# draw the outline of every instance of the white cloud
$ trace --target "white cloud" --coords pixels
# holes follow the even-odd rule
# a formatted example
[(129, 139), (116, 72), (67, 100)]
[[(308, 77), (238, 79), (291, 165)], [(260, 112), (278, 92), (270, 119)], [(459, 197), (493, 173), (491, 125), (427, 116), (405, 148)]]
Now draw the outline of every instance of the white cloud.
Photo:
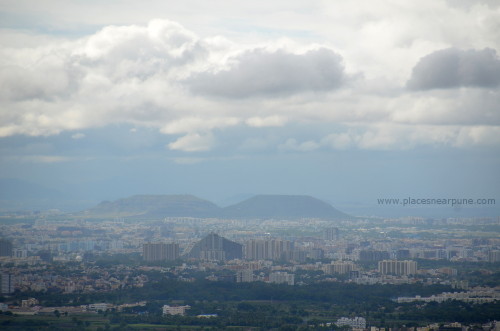
[(278, 127), (282, 126), (286, 124), (287, 120), (285, 117), (274, 115), (275, 116), (260, 117), (258, 116), (249, 118), (245, 121), (248, 126), (253, 127)]
[(169, 144), (168, 143), (168, 148), (172, 150), (178, 150), (188, 152), (194, 152), (207, 151), (211, 149), (215, 142), (214, 138), (212, 134), (207, 134), (203, 135), (196, 133), (192, 133), (194, 134), (189, 134), (179, 138), (175, 141)]
[[(324, 2), (312, 4), (299, 1), (266, 3), (258, 1), (242, 9), (235, 5), (224, 4), (234, 17), (246, 17), (247, 21), (217, 21), (226, 14), (218, 13), (213, 19), (188, 14), (179, 16), (179, 6), (154, 2), (152, 12), (167, 12), (190, 28), (170, 20), (152, 20), (110, 11), (115, 20), (105, 23), (105, 18), (81, 13), (80, 20), (103, 26), (99, 31), (76, 38), (58, 38), (2, 29), (0, 36), (0, 130), (0, 137), (19, 135), (41, 136), (124, 123), (138, 129), (142, 127), (153, 128), (166, 135), (177, 135), (168, 149), (191, 152), (207, 151), (215, 147), (222, 130), (233, 132), (235, 143), (243, 150), (271, 149), (281, 145), (281, 150), (310, 151), (326, 148), (396, 149), (438, 144), (459, 147), (497, 144), (493, 134), (500, 125), (500, 91), (494, 84), (497, 59), (491, 50), (500, 49), (498, 22), (499, 10), (476, 1), (466, 6), (453, 5), (443, 0), (400, 4), (382, 0), (358, 6), (349, 1)], [(433, 57), (443, 49), (448, 49), (466, 64), (445, 73), (459, 72), (459, 78), (445, 89), (434, 89), (440, 65)], [(48, 6), (61, 27), (69, 22), (60, 19), (65, 9)], [(281, 130), (281, 135), (256, 137), (256, 132)], [(27, 10), (31, 7), (20, 0), (10, 7)], [(311, 135), (293, 134), (298, 127), (307, 127)], [(409, 78), (418, 88), (412, 92), (404, 88)], [(212, 6), (200, 5), (208, 13), (223, 5), (219, 3)], [(330, 125), (336, 128), (334, 132), (323, 132)], [(420, 63), (427, 63), (430, 70), (423, 70)], [(227, 129), (245, 127), (236, 133)], [(172, 12), (159, 8), (175, 8)], [(40, 5), (32, 4), (34, 11)]]
[(178, 158), (174, 158), (174, 162), (178, 164), (188, 165), (195, 164), (202, 162), (205, 159), (193, 157), (180, 157)]
[(212, 118), (190, 117), (186, 117), (171, 122), (166, 124), (160, 131), (166, 134), (175, 134), (195, 132), (203, 131), (203, 132), (212, 130), (216, 128), (223, 128), (237, 125), (240, 121), (236, 118)]
[(329, 134), (320, 140), (321, 146), (337, 150), (342, 150), (350, 148), (373, 150), (405, 150), (420, 146), (474, 147), (479, 146), (494, 146), (500, 144), (500, 128), (492, 126), (455, 126), (423, 125), (415, 126), (411, 125), (391, 124), (388, 123), (369, 126), (352, 126), (345, 132)]
[(330, 148), (338, 150), (342, 150), (350, 148), (354, 143), (353, 139), (357, 139), (356, 135), (353, 138), (352, 134), (350, 134), (346, 132), (342, 133), (333, 133), (328, 135), (321, 139), (321, 144)]
[(76, 140), (85, 138), (86, 136), (85, 134), (81, 133), (76, 133), (72, 135), (71, 138)]
[(316, 142), (311, 140), (298, 143), (297, 140), (293, 138), (289, 138), (283, 144), (279, 145), (279, 149), (286, 151), (291, 151), (310, 152), (316, 150), (321, 146)]

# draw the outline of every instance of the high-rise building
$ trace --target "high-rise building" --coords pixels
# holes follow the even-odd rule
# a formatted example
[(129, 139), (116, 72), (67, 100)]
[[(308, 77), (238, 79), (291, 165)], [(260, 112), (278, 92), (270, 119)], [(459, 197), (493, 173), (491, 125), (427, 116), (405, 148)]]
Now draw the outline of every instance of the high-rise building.
[(5, 239), (1, 238), (3, 239), (0, 239), (0, 256), (5, 256), (10, 257), (12, 256), (13, 248), (12, 242), (9, 240)]
[(14, 292), (14, 276), (10, 274), (5, 273), (1, 273), (3, 274), (0, 274), (0, 289), (2, 294), (10, 294)]
[(245, 258), (249, 260), (276, 260), (285, 259), (287, 253), (292, 251), (292, 245), (290, 241), (286, 240), (272, 239), (267, 240), (250, 240), (246, 242), (244, 248), (245, 254)]
[(339, 238), (339, 229), (336, 227), (330, 227), (325, 229), (323, 236), (325, 240), (333, 241), (337, 241)]
[(324, 250), (320, 248), (311, 248), (313, 249), (309, 249), (307, 253), (307, 257), (314, 260), (323, 259), (324, 257)]
[(272, 272), (269, 277), (269, 281), (270, 283), (283, 284), (294, 285), (294, 274), (290, 274), (286, 272)]
[(389, 252), (386, 251), (370, 250), (363, 250), (359, 251), (359, 260), (366, 261), (377, 261), (387, 259), (390, 259)]
[(406, 259), (410, 258), (410, 250), (408, 249), (398, 249), (396, 253), (396, 258), (399, 259)]
[(489, 251), (488, 256), (488, 261), (492, 263), (500, 261), (500, 251), (498, 250), (492, 250), (494, 251)]
[(12, 257), (17, 258), (26, 258), (28, 254), (28, 251), (24, 249), (14, 249), (12, 253)]
[(335, 261), (330, 264), (323, 265), (323, 269), (324, 273), (329, 274), (347, 274), (351, 272), (352, 271), (356, 270), (356, 267), (354, 263), (350, 261)]
[(236, 276), (236, 282), (252, 282), (254, 281), (254, 277), (253, 270), (249, 269), (244, 269), (246, 270), (241, 270), (237, 271)]
[(145, 261), (157, 261), (174, 260), (179, 258), (179, 245), (176, 243), (144, 243), (143, 246), (143, 257)]
[(386, 275), (386, 274), (401, 275), (412, 275), (416, 274), (417, 270), (417, 262), (409, 260), (400, 261), (396, 260), (384, 260), (378, 262), (378, 269), (379, 273)]

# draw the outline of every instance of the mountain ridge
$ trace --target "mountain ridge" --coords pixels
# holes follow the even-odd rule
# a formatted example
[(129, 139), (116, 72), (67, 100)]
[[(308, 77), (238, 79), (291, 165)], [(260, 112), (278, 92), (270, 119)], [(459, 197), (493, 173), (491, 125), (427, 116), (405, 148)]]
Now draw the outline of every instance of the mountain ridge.
[(123, 198), (113, 201), (104, 201), (96, 206), (85, 211), (86, 214), (109, 214), (121, 216), (154, 217), (165, 214), (165, 217), (185, 216), (190, 217), (200, 217), (204, 215), (212, 213), (216, 214), (220, 208), (212, 202), (190, 195), (146, 195), (135, 195), (127, 198)]
[(343, 213), (324, 201), (318, 199), (307, 195), (257, 195), (238, 203), (224, 208), (222, 216), (238, 218), (246, 217), (257, 218), (280, 218), (284, 217), (295, 218), (332, 218), (334, 219), (349, 218), (347, 214)]
[(222, 208), (211, 202), (192, 195), (136, 195), (112, 201), (104, 201), (92, 208), (86, 210), (82, 213), (87, 216), (114, 216), (136, 218), (183, 217), (213, 218), (212, 217), (241, 219), (250, 218), (256, 219), (263, 218), (279, 218), (286, 219), (307, 218), (344, 219), (352, 217), (336, 209), (328, 203), (313, 197), (304, 195), (257, 195), (232, 205)]

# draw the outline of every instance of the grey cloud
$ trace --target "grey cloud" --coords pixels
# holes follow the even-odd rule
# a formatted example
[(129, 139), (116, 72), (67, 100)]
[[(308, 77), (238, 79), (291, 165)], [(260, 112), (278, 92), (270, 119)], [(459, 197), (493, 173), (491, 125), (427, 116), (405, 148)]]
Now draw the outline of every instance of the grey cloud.
[(303, 54), (295, 54), (279, 50), (275, 52), (269, 52), (262, 49), (257, 49), (245, 52), (236, 59), (237, 64), (228, 70), (211, 73), (205, 72), (196, 74), (184, 82), (196, 93), (228, 97), (249, 97), (257, 95), (285, 95), (298, 92), (309, 91), (325, 91), (340, 88), (345, 78), (341, 56), (326, 48), (309, 51)]
[(440, 50), (423, 57), (413, 69), (412, 75), (410, 79), (407, 83), (408, 88), (415, 90), (422, 90), (465, 87), (480, 87), (484, 88), (500, 86), (500, 61), (495, 50), (488, 48), (481, 50), (461, 50), (454, 48), (448, 49)]

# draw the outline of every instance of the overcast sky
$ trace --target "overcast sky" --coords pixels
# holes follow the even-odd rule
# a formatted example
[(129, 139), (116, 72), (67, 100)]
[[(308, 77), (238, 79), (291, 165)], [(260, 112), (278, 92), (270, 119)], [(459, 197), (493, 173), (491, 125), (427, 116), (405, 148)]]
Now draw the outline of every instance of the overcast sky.
[(77, 191), (88, 198), (113, 199), (139, 193), (191, 193), (222, 204), (255, 193), (305, 194), (316, 196), (348, 211), (374, 202), (381, 197), (495, 198), (500, 202), (500, 2), (492, 0), (352, 1), (259, 1), (41, 1), (5, 0), (0, 3), (0, 177), (20, 179), (56, 189)]

